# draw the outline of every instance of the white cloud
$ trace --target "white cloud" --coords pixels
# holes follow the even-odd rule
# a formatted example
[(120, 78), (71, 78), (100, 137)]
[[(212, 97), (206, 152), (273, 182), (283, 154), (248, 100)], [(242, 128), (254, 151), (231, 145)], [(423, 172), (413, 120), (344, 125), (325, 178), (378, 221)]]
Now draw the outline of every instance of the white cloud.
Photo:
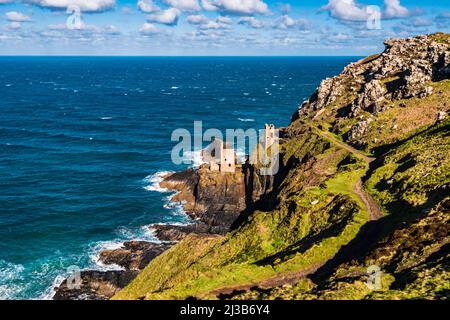
[(154, 4), (153, 0), (139, 0), (137, 4), (139, 10), (146, 13), (151, 13), (155, 12), (160, 11), (160, 7)]
[(121, 13), (126, 15), (130, 15), (134, 13), (134, 9), (130, 6), (126, 5), (122, 7), (120, 11)]
[(211, 20), (209, 20), (206, 16), (200, 15), (194, 15), (188, 17), (188, 22), (191, 24), (198, 25), (198, 29), (201, 30), (210, 30), (229, 29), (231, 24), (232, 24), (232, 20), (230, 18), (226, 17), (220, 16), (215, 19), (215, 21)]
[(254, 17), (246, 16), (248, 17), (243, 17), (238, 20), (238, 22), (239, 24), (248, 26), (252, 28), (259, 29), (264, 27), (265, 25), (265, 23), (263, 21), (259, 20)]
[(287, 15), (283, 15), (277, 22), (277, 28), (282, 29), (287, 29), (293, 27), (297, 24), (297, 21)]
[(120, 34), (120, 31), (118, 30), (116, 26), (112, 25), (108, 25), (108, 26), (101, 28), (97, 30), (97, 33), (100, 33), (114, 35)]
[(210, 21), (205, 24), (200, 25), (199, 28), (203, 30), (213, 30), (222, 29), (225, 27), (219, 23), (218, 23), (215, 21)]
[(448, 28), (446, 27), (450, 26), (450, 11), (440, 13), (438, 16), (436, 16), (434, 20), (435, 20), (437, 26), (442, 29), (443, 28)]
[(219, 9), (214, 5), (213, 5), (211, 0), (201, 0), (201, 4), (203, 8), (207, 11), (216, 11)]
[(144, 23), (140, 29), (139, 32), (142, 34), (146, 35), (150, 35), (159, 33), (159, 29), (153, 24), (149, 23)]
[(21, 23), (16, 21), (11, 21), (13, 22), (10, 22), (7, 26), (8, 29), (13, 30), (17, 30), (21, 28), (22, 27)]
[(269, 10), (268, 6), (264, 1), (260, 0), (203, 0), (202, 5), (205, 10), (214, 11), (218, 11), (241, 15), (267, 14), (268, 14)]
[(411, 26), (412, 25), (415, 27), (424, 27), (431, 26), (433, 24), (432, 20), (428, 19), (421, 18), (417, 17), (418, 18), (414, 18), (411, 22)]
[(181, 13), (179, 9), (175, 8), (168, 8), (170, 9), (160, 11), (146, 16), (146, 19), (150, 22), (168, 25), (176, 25), (178, 22), (179, 17)]
[(111, 9), (115, 6), (115, 0), (23, 0), (24, 2), (37, 5), (38, 6), (51, 9), (66, 9), (70, 6), (75, 6), (79, 7), (81, 11), (88, 12), (102, 12)]
[(8, 4), (14, 2), (14, 0), (0, 0), (0, 5), (3, 4)]
[(352, 39), (352, 36), (348, 35), (350, 34), (342, 33), (338, 33), (327, 36), (327, 40), (328, 40), (332, 42), (344, 42)]
[(22, 22), (31, 21), (31, 18), (28, 16), (22, 13), (15, 11), (9, 11), (11, 12), (7, 12), (5, 15), (9, 21), (18, 22)]
[(275, 28), (284, 30), (294, 28), (302, 29), (303, 30), (308, 29), (309, 25), (308, 21), (304, 19), (300, 19), (296, 20), (287, 15), (283, 15), (278, 19), (275, 22), (274, 26)]
[(400, 4), (400, 0), (384, 0), (385, 8), (383, 15), (384, 17), (389, 19), (394, 18), (403, 18), (407, 17), (411, 15), (408, 9), (404, 7)]
[(354, 0), (329, 0), (328, 4), (321, 7), (321, 11), (328, 11), (331, 16), (335, 18), (344, 20), (353, 21), (363, 21), (367, 19), (368, 15), (366, 11), (366, 7), (360, 5)]
[(207, 23), (209, 19), (206, 16), (202, 15), (191, 15), (187, 17), (187, 22), (190, 24), (197, 25)]
[(198, 2), (198, 0), (164, 0), (165, 3), (170, 6), (181, 10), (188, 11), (199, 11), (201, 8)]
[[(321, 11), (328, 11), (331, 16), (337, 19), (348, 21), (365, 21), (369, 16), (368, 9), (372, 6), (368, 6), (360, 4), (355, 0), (329, 0), (328, 4), (322, 7), (321, 6)], [(384, 9), (382, 17), (386, 19), (403, 18), (411, 16), (411, 13), (408, 9), (401, 5), (400, 0), (384, 0)]]
[(233, 21), (232, 20), (230, 17), (222, 16), (220, 16), (215, 20), (219, 23), (230, 25), (231, 25)]
[(113, 25), (99, 26), (87, 24), (82, 21), (79, 27), (71, 29), (65, 23), (55, 24), (51, 24), (47, 26), (48, 31), (41, 32), (40, 34), (46, 37), (56, 37), (57, 35), (64, 36), (71, 38), (75, 38), (84, 37), (86, 38), (93, 37), (116, 36), (120, 34), (120, 32), (117, 27)]

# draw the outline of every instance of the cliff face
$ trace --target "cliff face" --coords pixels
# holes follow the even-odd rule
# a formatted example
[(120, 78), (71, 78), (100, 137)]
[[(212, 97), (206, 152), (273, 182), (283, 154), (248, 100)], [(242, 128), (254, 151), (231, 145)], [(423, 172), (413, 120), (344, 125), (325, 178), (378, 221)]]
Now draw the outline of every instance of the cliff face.
[[(448, 297), (450, 280), (448, 258), (449, 244), (450, 126), (449, 114), (450, 88), (450, 35), (436, 34), (408, 39), (386, 41), (386, 51), (347, 66), (337, 77), (324, 80), (316, 91), (293, 116), (291, 125), (284, 130), (281, 145), (281, 169), (267, 186), (259, 177), (248, 182), (246, 173), (241, 178), (205, 179), (203, 186), (198, 176), (189, 188), (181, 187), (179, 197), (189, 202), (193, 212), (206, 221), (214, 221), (211, 212), (227, 212), (225, 203), (234, 209), (247, 207), (245, 214), (241, 214), (230, 232), (224, 235), (188, 235), (179, 243), (153, 260), (129, 285), (114, 297), (132, 299), (185, 298), (193, 296), (200, 298), (255, 298), (319, 299), (439, 298)], [(380, 270), (380, 286), (374, 289), (366, 285), (371, 265)], [(236, 183), (239, 191), (228, 192), (230, 183)], [(193, 196), (182, 196), (184, 190)]]
[[(304, 102), (298, 112), (294, 114), (293, 119), (307, 119), (319, 122), (325, 122), (329, 125), (332, 132), (340, 136), (349, 144), (368, 150), (396, 141), (406, 136), (416, 128), (434, 123), (438, 111), (446, 111), (449, 99), (448, 92), (448, 83), (442, 80), (450, 78), (450, 54), (448, 50), (448, 40), (445, 35), (434, 35), (398, 40), (389, 40), (385, 42), (386, 50), (381, 54), (372, 56), (347, 66), (342, 73), (335, 77), (324, 80), (310, 99)], [(401, 112), (398, 108), (405, 108)], [(373, 124), (374, 119), (379, 122)]]
[[(196, 170), (189, 169), (186, 171), (172, 174), (168, 176), (160, 183), (161, 187), (177, 191), (177, 193), (172, 197), (172, 201), (182, 203), (184, 208), (187, 213), (201, 225), (195, 227), (197, 230), (201, 228), (211, 233), (223, 233), (227, 232), (232, 224), (246, 207), (246, 194), (245, 175), (238, 169), (235, 173), (228, 173), (212, 172), (207, 167), (203, 166)], [(159, 230), (163, 230), (160, 226)], [(177, 228), (180, 230), (184, 228)]]

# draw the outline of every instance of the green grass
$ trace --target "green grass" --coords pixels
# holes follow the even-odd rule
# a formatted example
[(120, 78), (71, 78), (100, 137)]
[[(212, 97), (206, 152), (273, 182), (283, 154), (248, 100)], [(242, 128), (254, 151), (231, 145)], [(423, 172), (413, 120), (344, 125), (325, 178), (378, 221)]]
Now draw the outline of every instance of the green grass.
[(414, 137), (395, 149), (388, 153), (383, 157), (384, 165), (376, 170), (367, 182), (367, 186), (369, 190), (380, 203), (386, 208), (389, 204), (397, 201), (401, 201), (407, 203), (414, 208), (427, 202), (429, 197), (430, 192), (450, 183), (450, 145), (447, 136), (450, 126), (450, 120), (447, 121), (437, 126), (433, 126)]
[[(326, 163), (335, 169), (325, 168), (331, 178), (327, 179), (324, 187), (311, 187), (304, 190), (297, 196), (289, 200), (295, 202), (296, 208), (293, 212), (287, 204), (279, 209), (271, 212), (255, 212), (248, 224), (222, 239), (202, 240), (201, 244), (197, 238), (188, 238), (156, 259), (126, 288), (117, 295), (114, 299), (135, 299), (141, 297), (148, 299), (183, 299), (193, 295), (199, 298), (214, 298), (210, 291), (232, 286), (252, 284), (286, 272), (299, 271), (317, 264), (321, 264), (330, 258), (356, 235), (359, 229), (367, 220), (367, 215), (358, 197), (354, 194), (353, 185), (365, 171), (355, 165), (356, 170), (347, 169), (338, 173), (337, 163), (349, 153), (328, 148), (324, 153), (318, 155), (318, 167)], [(256, 264), (258, 260), (282, 252), (290, 244), (296, 243), (310, 234), (317, 234), (334, 223), (335, 214), (329, 215), (327, 211), (333, 209), (332, 202), (337, 200), (336, 195), (348, 196), (342, 200), (342, 215), (353, 214), (343, 231), (338, 236), (325, 238), (312, 246), (307, 251), (286, 255), (283, 259), (264, 266)], [(351, 213), (355, 202), (357, 207), (355, 214)], [(177, 258), (176, 265), (172, 261), (175, 254)], [(334, 160), (330, 163), (326, 161), (329, 157)], [(202, 244), (209, 240), (211, 244)], [(311, 204), (318, 199), (318, 204)], [(193, 262), (192, 256), (198, 257)], [(339, 157), (335, 156), (338, 151)]]
[[(450, 79), (430, 84), (434, 89), (434, 94), (421, 100), (417, 98), (395, 101), (386, 101), (385, 111), (373, 116), (366, 112), (360, 113), (366, 118), (371, 115), (374, 119), (365, 135), (367, 149), (353, 155), (342, 148), (343, 135), (361, 118), (342, 118), (336, 134), (327, 133), (327, 137), (317, 129), (320, 125), (322, 131), (330, 131), (337, 117), (337, 111), (352, 102), (361, 86), (355, 79), (343, 79), (344, 93), (314, 120), (297, 120), (288, 128), (290, 135), (281, 146), (284, 169), (288, 172), (276, 191), (277, 208), (254, 212), (242, 226), (225, 236), (201, 236), (191, 235), (151, 262), (132, 283), (116, 295), (114, 299), (184, 299), (192, 296), (213, 299), (215, 289), (257, 284), (262, 281), (288, 273), (297, 272), (322, 264), (336, 255), (342, 247), (354, 239), (369, 217), (363, 203), (354, 190), (355, 184), (368, 170), (367, 158), (375, 148), (390, 146), (366, 184), (367, 189), (381, 205), (384, 213), (393, 214), (392, 205), (396, 203), (415, 208), (427, 204), (433, 194), (445, 185), (450, 185), (450, 149), (448, 141), (449, 121), (433, 127), (437, 111), (448, 110), (446, 103), (450, 100)], [(416, 272), (425, 281), (408, 285), (403, 294), (389, 288), (396, 275), (386, 272), (383, 277), (383, 289), (377, 293), (369, 291), (362, 276), (351, 277), (352, 272), (364, 274), (366, 260), (352, 265), (340, 266), (327, 283), (327, 289), (321, 292), (308, 280), (302, 280), (299, 284), (277, 289), (264, 297), (273, 298), (278, 294), (283, 297), (334, 299), (350, 299), (394, 297), (419, 297), (427, 294), (432, 286), (443, 292), (449, 288), (444, 283), (447, 276), (438, 269), (421, 269)], [(422, 244), (420, 253), (406, 252), (397, 259), (402, 267), (410, 267), (410, 262), (420, 260), (421, 254), (431, 252), (435, 247)], [(445, 218), (431, 220), (427, 233), (417, 227), (417, 233), (424, 244), (433, 233), (433, 225), (439, 225)], [(388, 264), (395, 251), (388, 242), (387, 251), (379, 254)], [(438, 34), (431, 36), (438, 42), (448, 41), (448, 35)], [(400, 242), (410, 234), (403, 230), (395, 239)], [(379, 56), (372, 56), (361, 63), (368, 63)], [(410, 242), (406, 241), (400, 245), (409, 246)]]

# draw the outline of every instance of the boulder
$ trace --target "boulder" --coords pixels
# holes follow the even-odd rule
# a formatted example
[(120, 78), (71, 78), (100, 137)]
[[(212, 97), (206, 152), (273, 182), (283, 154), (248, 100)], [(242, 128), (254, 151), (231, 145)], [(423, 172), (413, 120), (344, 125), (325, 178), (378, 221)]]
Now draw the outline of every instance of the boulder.
[(360, 148), (364, 147), (367, 143), (365, 136), (366, 133), (369, 128), (369, 124), (372, 122), (372, 118), (368, 118), (368, 119), (360, 121), (350, 128), (350, 130), (345, 134), (344, 138), (347, 143), (354, 146), (358, 148)]
[(80, 283), (78, 287), (74, 287), (68, 286), (67, 279), (63, 281), (59, 287), (55, 288), (55, 295), (53, 296), (53, 300), (108, 300), (120, 290), (130, 283), (137, 275), (139, 271), (96, 271), (90, 270), (80, 272)]
[(188, 235), (192, 233), (202, 234), (205, 233), (213, 233), (214, 229), (210, 226), (204, 223), (193, 223), (195, 224), (184, 225), (156, 224), (149, 227), (154, 231), (155, 235), (159, 240), (164, 241), (180, 241)]
[(353, 104), (351, 110), (351, 115), (355, 116), (362, 110), (368, 111), (374, 113), (380, 111), (381, 106), (381, 102), (385, 99), (384, 97), (386, 90), (383, 84), (378, 80), (374, 79), (366, 83), (364, 87), (363, 91), (358, 97)]
[(447, 113), (443, 111), (439, 111), (441, 112), (438, 112), (436, 116), (436, 120), (437, 122), (441, 122), (447, 118)]
[(141, 270), (150, 263), (149, 262), (166, 250), (171, 247), (171, 244), (163, 243), (155, 243), (143, 241), (126, 241), (121, 248), (110, 250), (104, 250), (100, 252), (99, 260), (105, 264), (110, 265), (117, 265), (128, 270)]

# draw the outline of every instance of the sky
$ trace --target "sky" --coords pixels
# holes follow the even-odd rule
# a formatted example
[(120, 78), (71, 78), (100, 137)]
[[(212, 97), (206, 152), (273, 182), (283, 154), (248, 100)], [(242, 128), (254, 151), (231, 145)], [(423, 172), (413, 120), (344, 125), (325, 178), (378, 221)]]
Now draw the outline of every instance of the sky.
[(450, 32), (450, 0), (421, 1), (417, 0), (117, 0), (0, 0), (0, 55), (93, 55), (146, 56), (331, 56), (339, 55), (350, 56), (361, 56), (383, 51), (383, 39), (405, 37), (426, 33)]

